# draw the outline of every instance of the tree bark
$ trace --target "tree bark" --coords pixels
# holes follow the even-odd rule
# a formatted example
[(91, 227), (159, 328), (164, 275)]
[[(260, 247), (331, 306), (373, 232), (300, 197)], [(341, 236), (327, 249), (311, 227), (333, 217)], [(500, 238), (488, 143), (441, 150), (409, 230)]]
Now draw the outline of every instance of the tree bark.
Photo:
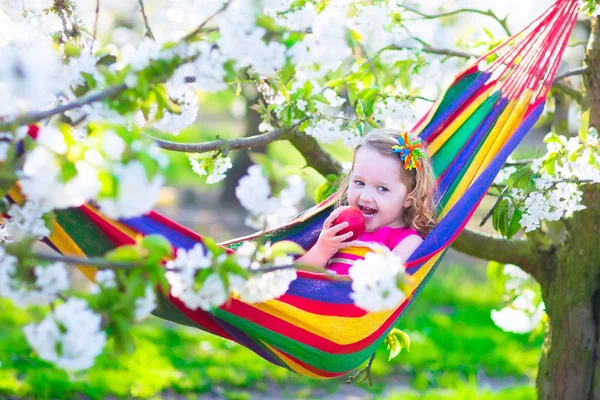
[[(599, 312), (600, 306), (600, 247), (598, 243), (600, 236), (600, 185), (589, 185), (584, 188), (583, 204), (587, 206), (585, 210), (575, 213), (572, 219), (567, 222), (565, 241), (557, 248), (555, 256), (551, 261), (541, 267), (539, 279), (548, 317), (547, 330), (537, 378), (538, 398), (545, 400), (600, 400), (600, 365), (598, 361), (600, 346)], [(588, 68), (584, 76), (584, 106), (590, 109), (590, 126), (600, 129), (600, 25), (598, 19), (592, 19), (592, 30), (585, 57)]]
[(600, 302), (600, 247), (597, 242), (600, 235), (600, 189), (599, 185), (585, 187), (584, 202), (588, 208), (575, 214), (569, 222), (565, 241), (556, 251), (555, 257), (546, 259), (545, 264), (541, 266), (540, 283), (548, 317), (547, 330), (538, 372), (537, 385), (539, 399), (550, 400), (600, 400), (600, 368), (598, 361), (600, 332), (598, 322)]

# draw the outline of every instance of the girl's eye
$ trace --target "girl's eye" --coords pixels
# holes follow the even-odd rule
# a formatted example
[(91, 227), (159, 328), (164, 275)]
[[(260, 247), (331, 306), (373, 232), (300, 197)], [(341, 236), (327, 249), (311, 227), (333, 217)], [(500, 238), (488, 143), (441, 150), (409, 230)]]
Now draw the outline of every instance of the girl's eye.
[(383, 192), (387, 192), (389, 190), (385, 187), (382, 186), (378, 187), (378, 191), (379, 190)]
[(362, 181), (358, 180), (355, 180), (354, 183), (355, 184), (359, 186), (360, 186), (364, 185)]

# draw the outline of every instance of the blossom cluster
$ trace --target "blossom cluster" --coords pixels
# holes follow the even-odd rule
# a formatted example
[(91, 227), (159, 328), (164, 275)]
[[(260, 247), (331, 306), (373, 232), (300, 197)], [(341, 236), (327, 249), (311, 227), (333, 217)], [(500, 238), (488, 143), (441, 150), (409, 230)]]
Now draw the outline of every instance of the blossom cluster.
[(296, 205), (303, 199), (305, 191), (305, 184), (299, 175), (294, 175), (287, 178), (287, 187), (281, 190), (278, 198), (271, 195), (271, 188), (267, 179), (263, 174), (260, 166), (254, 165), (248, 169), (248, 174), (240, 179), (236, 188), (236, 196), (242, 205), (250, 214), (246, 220), (246, 224), (256, 229), (261, 229), (273, 227), (286, 221), (296, 215), (299, 211)]
[[(243, 301), (252, 303), (261, 302), (276, 298), (284, 294), (288, 289), (291, 282), (296, 279), (296, 272), (294, 268), (289, 268), (261, 273), (260, 269), (266, 259), (270, 258), (270, 246), (265, 246), (262, 252), (255, 242), (245, 242), (229, 261), (226, 252), (216, 256), (204, 245), (198, 243), (192, 248), (188, 250), (181, 248), (177, 250), (177, 257), (167, 263), (167, 271), (166, 276), (171, 287), (170, 291), (171, 295), (179, 300), (188, 308), (192, 310), (201, 309), (207, 311), (222, 305), (233, 296)], [(247, 278), (231, 270), (225, 273), (226, 282), (218, 271), (219, 268), (225, 268), (227, 261), (233, 262), (243, 270), (252, 274)], [(289, 256), (273, 257), (273, 267), (290, 266), (293, 262), (293, 257)]]
[(363, 260), (357, 260), (349, 270), (349, 274), (352, 279), (352, 290), (351, 297), (357, 306), (368, 311), (378, 311), (388, 309), (393, 309), (399, 305), (406, 298), (406, 294), (401, 289), (399, 283), (402, 283), (405, 271), (405, 267), (400, 257), (391, 252), (382, 253), (368, 252)]
[(584, 141), (579, 137), (568, 138), (550, 133), (546, 138), (548, 150), (547, 154), (540, 158), (533, 161), (531, 169), (537, 176), (534, 180), (536, 189), (526, 192), (522, 189), (513, 188), (511, 194), (514, 200), (522, 205), (523, 211), (520, 223), (526, 232), (538, 229), (542, 221), (556, 221), (570, 216), (574, 212), (584, 209), (585, 205), (581, 204), (583, 192), (579, 189), (581, 184), (600, 183), (600, 168), (593, 167), (600, 164), (599, 140), (597, 134), (590, 132)]
[(514, 265), (510, 264), (503, 265), (504, 290), (510, 300), (508, 305), (499, 310), (492, 310), (491, 317), (494, 323), (504, 331), (518, 333), (527, 333), (536, 329), (540, 324), (545, 314), (545, 305), (534, 292), (527, 286), (532, 286), (533, 279), (530, 275)]

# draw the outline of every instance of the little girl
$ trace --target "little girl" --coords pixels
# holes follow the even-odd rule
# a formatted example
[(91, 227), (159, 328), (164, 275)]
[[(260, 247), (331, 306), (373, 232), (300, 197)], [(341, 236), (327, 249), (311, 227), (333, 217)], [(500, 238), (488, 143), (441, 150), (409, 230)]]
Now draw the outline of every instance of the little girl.
[[(435, 179), (430, 162), (425, 153), (420, 140), (407, 134), (388, 129), (378, 129), (369, 133), (356, 148), (352, 168), (348, 174), (342, 181), (338, 189), (337, 207), (324, 222), (323, 229), (316, 243), (296, 262), (329, 268), (339, 274), (347, 274), (352, 262), (344, 262), (344, 258), (356, 258), (346, 252), (338, 252), (342, 249), (353, 246), (362, 246), (383, 245), (406, 261), (435, 225), (434, 202)], [(346, 221), (333, 226), (333, 222), (342, 210), (351, 206), (361, 210), (365, 220), (366, 232), (355, 241), (344, 242), (354, 235), (350, 232), (341, 235), (337, 234), (349, 225)]]

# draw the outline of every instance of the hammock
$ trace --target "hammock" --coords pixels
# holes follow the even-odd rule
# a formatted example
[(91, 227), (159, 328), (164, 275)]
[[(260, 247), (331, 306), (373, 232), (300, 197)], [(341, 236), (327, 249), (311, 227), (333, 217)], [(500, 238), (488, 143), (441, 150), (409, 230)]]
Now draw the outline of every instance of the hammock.
[[(300, 271), (286, 294), (276, 299), (257, 304), (247, 304), (235, 298), (210, 312), (187, 309), (177, 298), (162, 293), (155, 315), (170, 321), (195, 327), (241, 344), (272, 363), (306, 376), (317, 378), (335, 378), (356, 368), (372, 354), (421, 291), (434, 272), (448, 247), (465, 226), (508, 157), (538, 119), (544, 108), (545, 100), (577, 16), (577, 0), (559, 0), (541, 16), (523, 30), (458, 74), (447, 90), (413, 129), (427, 144), (438, 181), (437, 206), (441, 221), (406, 263), (406, 270), (413, 277), (414, 287), (409, 297), (394, 310), (367, 312), (355, 306), (350, 296), (352, 283), (334, 280), (328, 275)], [(132, 244), (136, 236), (157, 233), (164, 235), (175, 248), (189, 249), (202, 240), (201, 236), (155, 212), (133, 219), (109, 220), (90, 204), (58, 212), (53, 233), (47, 240), (55, 249), (65, 255), (88, 257), (100, 256), (119, 245)], [(324, 220), (333, 208), (333, 199), (329, 198), (267, 234), (271, 241), (292, 240), (307, 249), (317, 240)], [(253, 235), (221, 244), (232, 250), (257, 236)], [(95, 268), (79, 267), (91, 280), (94, 276)], [(16, 203), (23, 200), (16, 188), (9, 195)], [(361, 249), (363, 258), (368, 249)]]

